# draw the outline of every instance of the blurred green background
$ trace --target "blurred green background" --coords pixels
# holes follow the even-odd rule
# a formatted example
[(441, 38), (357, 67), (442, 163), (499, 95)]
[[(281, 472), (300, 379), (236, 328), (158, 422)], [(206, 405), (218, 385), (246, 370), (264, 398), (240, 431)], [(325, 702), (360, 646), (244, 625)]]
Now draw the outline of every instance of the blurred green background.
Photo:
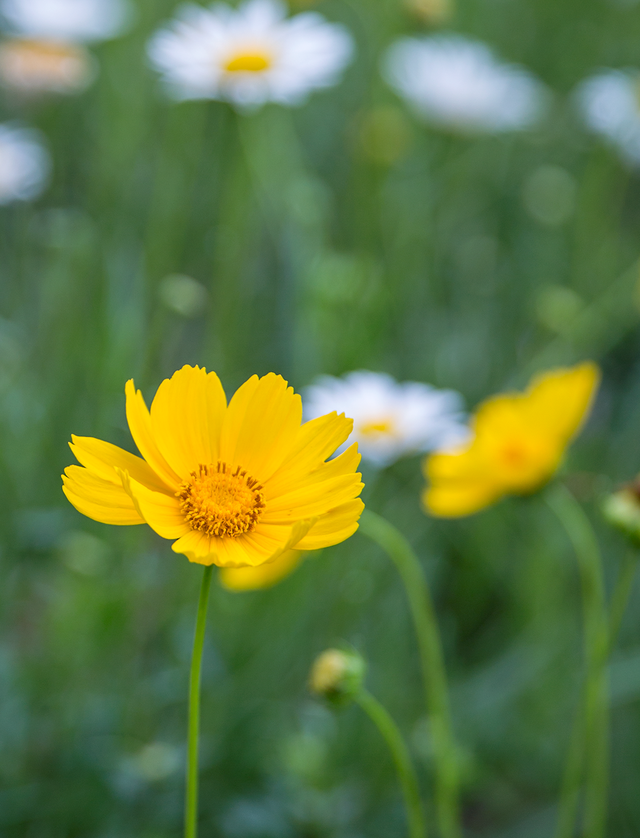
[[(604, 540), (609, 583), (626, 548), (599, 520), (598, 496), (640, 469), (640, 339), (636, 259), (640, 251), (640, 180), (582, 127), (567, 98), (574, 86), (597, 67), (640, 63), (640, 5), (620, 0), (459, 0), (449, 27), (488, 41), (504, 59), (529, 66), (555, 93), (550, 115), (536, 130), (521, 135), (477, 138), (453, 137), (419, 123), (379, 77), (379, 55), (395, 36), (429, 29), (401, 0), (325, 0), (314, 7), (353, 33), (359, 51), (342, 84), (292, 111), (272, 106), (247, 117), (218, 102), (168, 103), (143, 54), (147, 37), (176, 7), (166, 0), (140, 0), (129, 34), (97, 48), (100, 77), (84, 94), (20, 107), (5, 96), (0, 117), (33, 123), (46, 135), (55, 164), (51, 187), (34, 203), (0, 208), (0, 755), (0, 834), (5, 838), (163, 838), (181, 833), (187, 676), (200, 571), (147, 529), (97, 525), (75, 512), (62, 496), (59, 474), (71, 461), (69, 434), (96, 436), (132, 449), (124, 415), (124, 382), (132, 376), (149, 400), (161, 380), (186, 362), (217, 370), (229, 394), (252, 373), (280, 372), (299, 390), (317, 375), (366, 368), (462, 391), (469, 406), (505, 386), (522, 386), (534, 370), (591, 356), (604, 366), (605, 380), (594, 416), (570, 455), (571, 485), (591, 508)], [(214, 587), (204, 655), (201, 834), (226, 838), (389, 838), (406, 834), (401, 797), (385, 745), (357, 707), (334, 715), (307, 694), (306, 677), (315, 654), (344, 639), (370, 660), (368, 683), (406, 732), (427, 794), (433, 767), (416, 650), (403, 591), (389, 559), (357, 533), (349, 542), (309, 558), (293, 576), (271, 590), (236, 595)], [(419, 508), (420, 472), (417, 457), (377, 475), (365, 469), (365, 502), (403, 529), (419, 551), (434, 589), (452, 687), (454, 723), (461, 750), (465, 828), (469, 837), (532, 838), (550, 834), (582, 668), (578, 583), (574, 557), (560, 528), (540, 499), (509, 501), (460, 523), (428, 521)], [(640, 593), (636, 589), (611, 666), (613, 713), (610, 837), (640, 835)]]

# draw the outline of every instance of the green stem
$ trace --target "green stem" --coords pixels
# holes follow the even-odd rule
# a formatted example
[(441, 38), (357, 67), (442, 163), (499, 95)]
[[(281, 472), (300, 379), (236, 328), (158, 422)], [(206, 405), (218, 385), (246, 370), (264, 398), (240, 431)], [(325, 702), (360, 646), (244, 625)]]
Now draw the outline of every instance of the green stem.
[(426, 838), (426, 831), (420, 798), (418, 783), (409, 755), (407, 748), (397, 726), (387, 711), (374, 696), (362, 688), (355, 699), (376, 726), (387, 743), (396, 767), (404, 798), (408, 821), (410, 838)]
[(609, 717), (606, 663), (610, 645), (609, 622), (607, 610), (602, 565), (599, 547), (588, 517), (569, 490), (561, 484), (557, 484), (546, 494), (546, 501), (562, 523), (573, 546), (578, 563), (582, 590), (585, 658), (586, 669), (580, 706), (574, 728), (563, 781), (556, 838), (571, 838), (575, 832), (581, 776), (581, 765), (584, 761), (585, 780), (584, 838), (602, 838), (605, 827), (608, 790)]
[(636, 550), (629, 550), (625, 555), (611, 599), (610, 608), (609, 633), (609, 653), (611, 654), (619, 633), (622, 622), (631, 593), (638, 563)]
[(189, 691), (188, 745), (186, 795), (185, 828), (185, 838), (196, 838), (197, 834), (198, 800), (198, 752), (201, 668), (205, 631), (207, 608), (209, 597), (212, 567), (208, 566), (204, 568), (200, 592), (192, 656)]
[(360, 520), (360, 530), (382, 548), (394, 562), (404, 583), (418, 640), (428, 716), (433, 740), (436, 781), (435, 795), (439, 830), (442, 838), (459, 838), (461, 831), (459, 809), (459, 784), (456, 751), (453, 737), (446, 676), (441, 641), (436, 616), (427, 581), (417, 556), (404, 536), (392, 525), (383, 518), (366, 509)]

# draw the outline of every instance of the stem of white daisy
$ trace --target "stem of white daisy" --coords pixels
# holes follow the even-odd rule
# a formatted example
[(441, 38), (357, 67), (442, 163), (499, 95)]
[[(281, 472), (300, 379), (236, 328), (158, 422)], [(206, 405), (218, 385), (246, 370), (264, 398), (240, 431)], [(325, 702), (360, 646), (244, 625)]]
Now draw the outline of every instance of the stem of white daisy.
[(427, 710), (434, 747), (436, 808), (440, 835), (444, 838), (459, 838), (461, 831), (459, 808), (459, 786), (457, 754), (453, 736), (446, 675), (441, 640), (434, 608), (427, 580), (417, 556), (404, 536), (389, 522), (369, 510), (365, 510), (360, 520), (360, 530), (382, 548), (394, 562), (403, 580), (416, 632), (419, 647)]
[(198, 754), (201, 668), (207, 611), (212, 571), (212, 566), (204, 567), (200, 591), (190, 673), (188, 723), (188, 742), (186, 787), (185, 838), (196, 838), (197, 834), (198, 802)]

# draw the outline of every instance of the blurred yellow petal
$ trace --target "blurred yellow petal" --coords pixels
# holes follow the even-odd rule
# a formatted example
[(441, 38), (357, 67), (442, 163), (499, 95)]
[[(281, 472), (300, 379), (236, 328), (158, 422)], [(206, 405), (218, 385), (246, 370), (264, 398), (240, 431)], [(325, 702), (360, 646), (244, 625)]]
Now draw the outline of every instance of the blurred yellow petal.
[(230, 567), (220, 568), (219, 579), (222, 586), (232, 591), (247, 591), (268, 588), (278, 583), (291, 574), (299, 566), (303, 553), (291, 549), (274, 561), (255, 567), (234, 568)]
[(561, 441), (568, 442), (579, 431), (590, 411), (594, 397), (600, 382), (601, 374), (597, 366), (589, 361), (572, 368), (554, 370), (536, 377), (530, 387), (527, 419), (535, 426), (557, 436)]
[(566, 447), (586, 419), (592, 404), (600, 377), (596, 364), (587, 362), (570, 369), (552, 370), (537, 377), (526, 392), (498, 395), (487, 400), (479, 407), (471, 425), (475, 436), (468, 445), (454, 452), (436, 452), (425, 460), (424, 471), (430, 485), (423, 496), (423, 504), (428, 512), (439, 517), (456, 517), (474, 513), (506, 494), (526, 494), (539, 488), (554, 474), (563, 459)]

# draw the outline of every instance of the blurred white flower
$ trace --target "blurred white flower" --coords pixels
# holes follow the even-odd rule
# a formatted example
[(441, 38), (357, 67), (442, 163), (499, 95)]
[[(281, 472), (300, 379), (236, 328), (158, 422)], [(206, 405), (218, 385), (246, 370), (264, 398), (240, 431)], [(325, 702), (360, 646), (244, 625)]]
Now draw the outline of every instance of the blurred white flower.
[(95, 77), (95, 63), (82, 44), (111, 38), (120, 32), (128, 16), (129, 7), (124, 0), (0, 0), (0, 17), (9, 37), (0, 44), (0, 80), (4, 86), (20, 94), (57, 93), (75, 93), (85, 88)]
[(311, 419), (333, 411), (343, 413), (354, 420), (354, 431), (340, 451), (357, 440), (363, 457), (378, 466), (386, 466), (401, 457), (434, 449), (453, 447), (468, 439), (469, 433), (462, 410), (462, 398), (458, 393), (448, 390), (439, 390), (423, 383), (411, 382), (398, 383), (389, 375), (367, 371), (356, 371), (339, 378), (324, 376), (306, 390), (304, 401), (305, 419)]
[(148, 53), (153, 65), (161, 74), (171, 94), (177, 99), (215, 99), (229, 101), (241, 107), (257, 107), (269, 101), (293, 106), (302, 102), (312, 90), (333, 85), (351, 58), (353, 47), (351, 37), (342, 26), (326, 22), (319, 14), (309, 11), (287, 19), (285, 5), (279, 0), (248, 0), (236, 9), (219, 2), (207, 9), (191, 4), (181, 5), (173, 22), (156, 33), (149, 43)]
[(595, 132), (603, 137), (616, 147), (624, 160), (632, 166), (640, 166), (640, 70), (606, 70), (584, 81), (578, 86), (575, 96), (586, 124)]
[(422, 38), (402, 38), (388, 49), (383, 66), (383, 73), (390, 85), (422, 116), (434, 123), (457, 131), (490, 133), (524, 129), (536, 122), (543, 112), (548, 95), (544, 85), (523, 68), (499, 62), (486, 44), (455, 35), (436, 35)]
[(1, 0), (0, 5), (0, 14), (11, 32), (19, 37), (76, 43), (84, 43), (105, 40), (119, 34), (128, 17), (129, 7), (125, 0)]
[(0, 204), (6, 204), (18, 200), (27, 200), (35, 197), (44, 189), (50, 169), (50, 158), (37, 133), (34, 131), (10, 124), (0, 124)]

